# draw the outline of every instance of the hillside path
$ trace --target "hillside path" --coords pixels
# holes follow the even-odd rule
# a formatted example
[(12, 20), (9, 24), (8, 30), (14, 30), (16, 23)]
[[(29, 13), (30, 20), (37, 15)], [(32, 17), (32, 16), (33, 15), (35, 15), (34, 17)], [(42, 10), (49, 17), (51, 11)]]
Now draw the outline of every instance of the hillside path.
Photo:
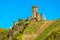
[(43, 31), (53, 22), (51, 21), (45, 21), (45, 22), (38, 30), (35, 34), (39, 34), (43, 32), (41, 31)]
[(37, 32), (31, 35), (28, 34), (24, 35), (24, 36), (23, 40), (28, 40), (28, 38), (33, 38), (31, 37), (35, 38), (47, 28), (52, 22), (53, 21), (45, 21), (43, 25), (42, 23), (42, 25), (37, 31)]

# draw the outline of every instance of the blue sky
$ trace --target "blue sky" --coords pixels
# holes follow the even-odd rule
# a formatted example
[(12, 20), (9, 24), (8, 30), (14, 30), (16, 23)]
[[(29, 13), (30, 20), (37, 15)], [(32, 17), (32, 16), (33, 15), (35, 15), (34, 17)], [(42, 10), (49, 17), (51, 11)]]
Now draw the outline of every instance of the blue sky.
[(9, 28), (13, 25), (14, 21), (18, 21), (18, 18), (21, 18), (26, 19), (28, 17), (26, 16), (31, 16), (32, 14), (32, 8), (31, 7), (35, 5), (39, 6), (38, 7), (38, 13), (41, 13), (46, 16), (47, 20), (53, 20), (57, 18), (60, 18), (60, 0), (0, 0), (0, 28)]

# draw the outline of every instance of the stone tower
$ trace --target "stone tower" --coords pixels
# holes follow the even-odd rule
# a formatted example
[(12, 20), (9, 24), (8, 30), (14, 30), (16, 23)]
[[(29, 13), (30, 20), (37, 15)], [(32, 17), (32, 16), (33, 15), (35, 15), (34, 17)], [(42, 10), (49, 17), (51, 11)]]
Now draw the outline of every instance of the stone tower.
[(37, 6), (33, 6), (32, 9), (32, 18), (36, 18), (37, 10), (38, 10)]
[(32, 15), (29, 19), (29, 20), (36, 21), (41, 21), (42, 19), (42, 14), (40, 14), (42, 13), (38, 14), (38, 7), (37, 6), (33, 6), (32, 9)]

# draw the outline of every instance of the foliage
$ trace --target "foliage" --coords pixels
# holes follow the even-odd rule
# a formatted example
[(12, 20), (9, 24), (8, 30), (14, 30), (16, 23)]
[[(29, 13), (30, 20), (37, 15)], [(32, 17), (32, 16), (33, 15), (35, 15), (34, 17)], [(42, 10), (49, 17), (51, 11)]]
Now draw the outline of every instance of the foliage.
[(21, 24), (25, 24), (24, 23), (23, 19), (19, 18), (18, 23), (17, 25), (20, 26)]
[(19, 18), (18, 21), (19, 22), (23, 21), (23, 19), (21, 18)]

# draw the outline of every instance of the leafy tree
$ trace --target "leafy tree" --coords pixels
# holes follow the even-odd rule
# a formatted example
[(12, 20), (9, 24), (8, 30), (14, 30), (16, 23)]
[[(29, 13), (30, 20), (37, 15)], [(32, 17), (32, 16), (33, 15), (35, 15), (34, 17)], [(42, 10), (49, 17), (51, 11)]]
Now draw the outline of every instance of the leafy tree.
[(23, 19), (21, 18), (18, 19), (18, 24), (17, 25), (19, 26), (24, 23)]
[(24, 19), (20, 18), (19, 17), (18, 22), (22, 22), (23, 20)]

